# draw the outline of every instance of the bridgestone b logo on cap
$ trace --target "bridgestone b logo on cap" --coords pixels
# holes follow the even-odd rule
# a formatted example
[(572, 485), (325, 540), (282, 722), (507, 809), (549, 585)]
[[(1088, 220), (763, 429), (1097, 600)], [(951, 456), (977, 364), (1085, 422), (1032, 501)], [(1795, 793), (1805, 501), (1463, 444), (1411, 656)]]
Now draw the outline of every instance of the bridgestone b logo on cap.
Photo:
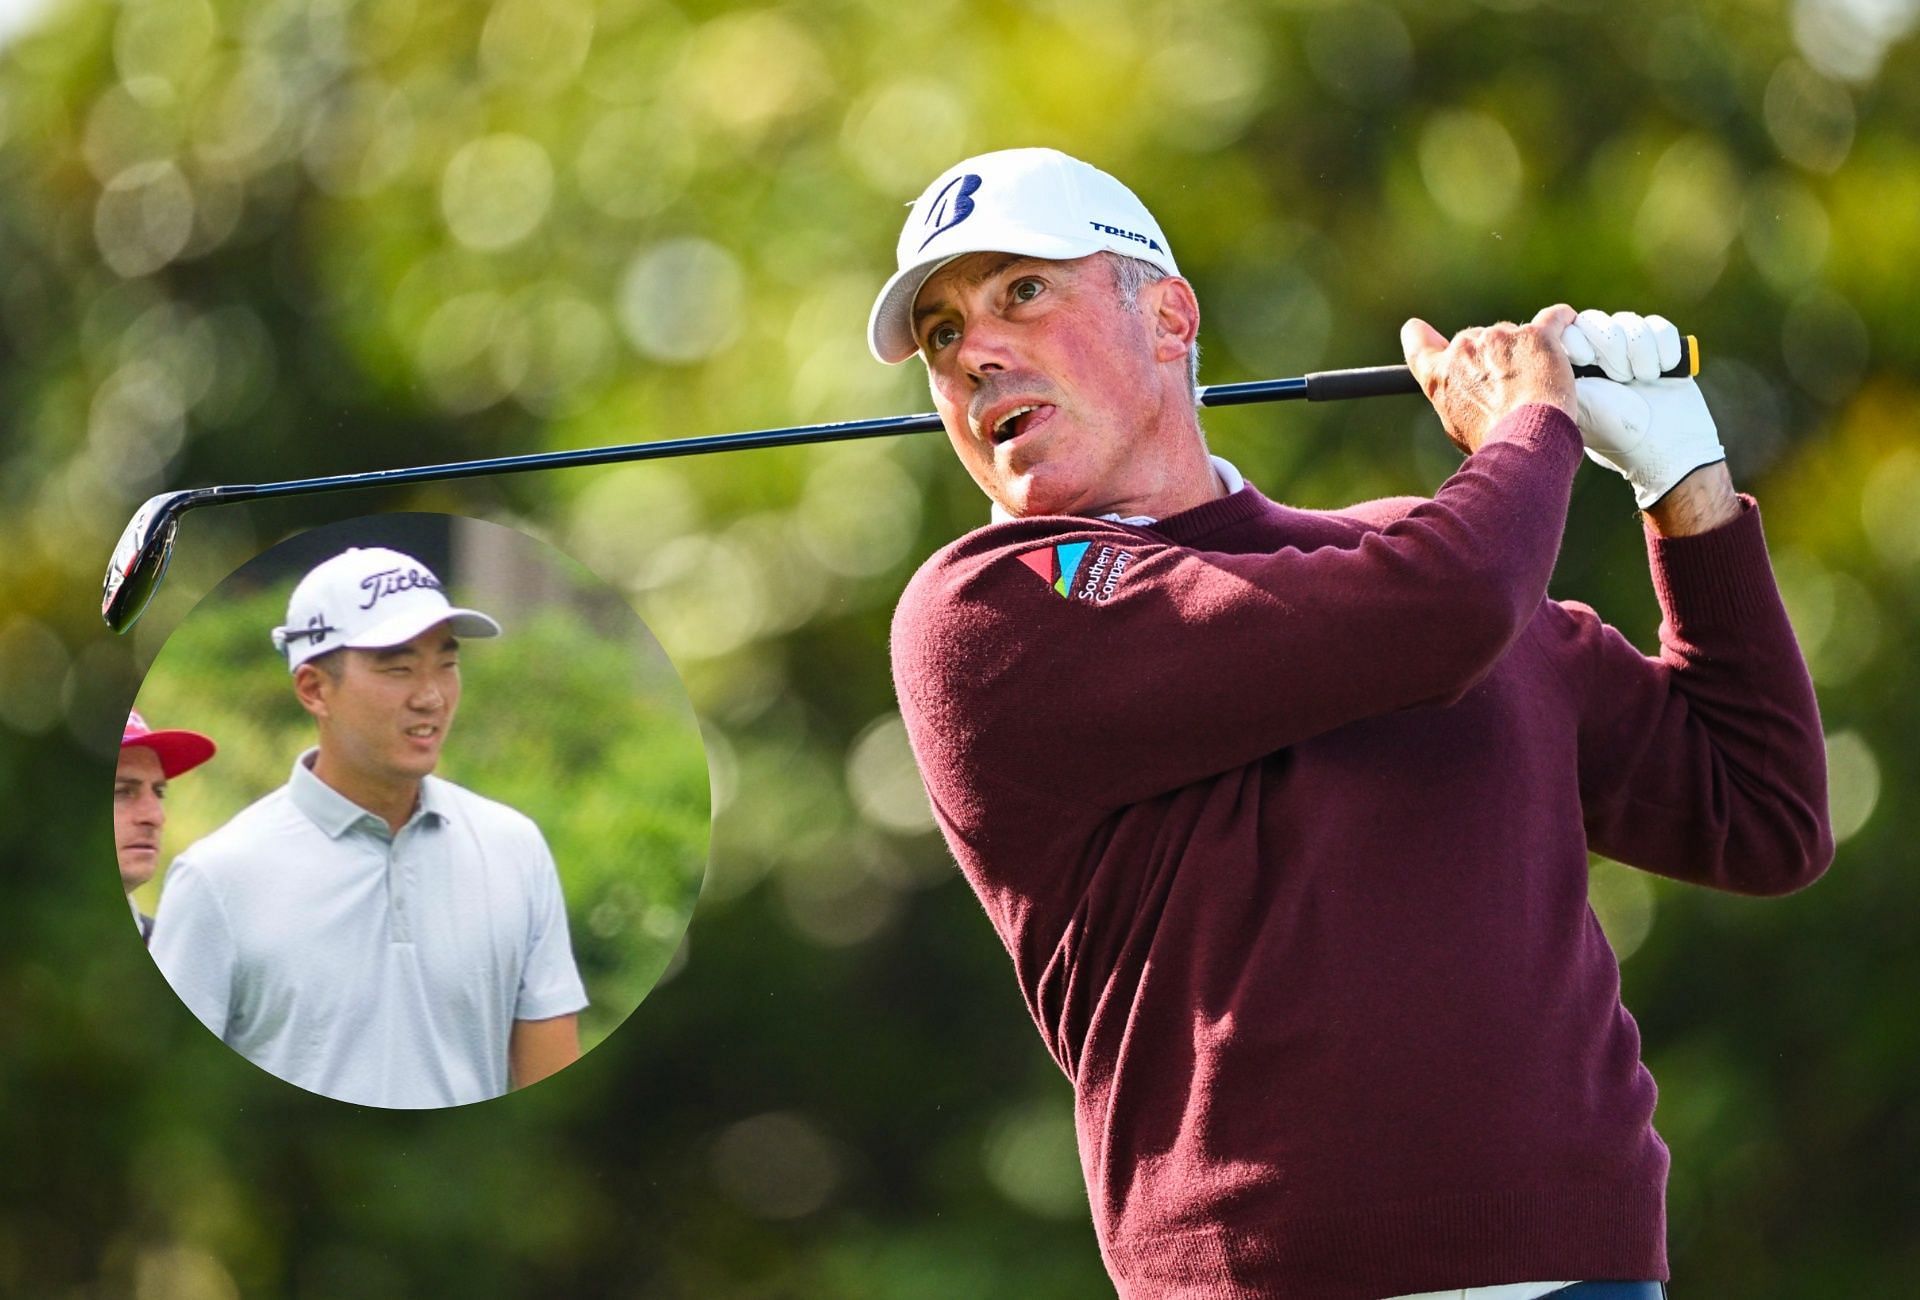
[[(938, 193), (930, 203), (922, 225), (936, 225), (916, 251), (921, 251), (937, 236), (958, 224), (973, 212), (976, 206), (971, 197), (981, 186), (982, 178), (979, 174), (967, 173), (949, 182)], [(957, 193), (951, 193), (956, 185), (959, 189)], [(949, 194), (952, 204), (949, 210)]]

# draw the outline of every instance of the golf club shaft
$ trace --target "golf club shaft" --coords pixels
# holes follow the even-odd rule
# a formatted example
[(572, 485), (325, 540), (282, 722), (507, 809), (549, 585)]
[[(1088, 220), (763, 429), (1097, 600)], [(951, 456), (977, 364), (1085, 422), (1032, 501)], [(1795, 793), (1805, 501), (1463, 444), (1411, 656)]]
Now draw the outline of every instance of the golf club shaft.
[[(730, 451), (763, 449), (932, 431), (942, 428), (938, 413), (930, 413), (643, 442), (584, 449), (542, 452), (258, 484), (212, 487), (193, 492), (177, 509), (282, 496), (497, 475), (531, 470), (582, 467)], [(1328, 400), (1320, 381), (1336, 377), (1365, 376), (1356, 386), (1350, 379), (1340, 397), (1419, 393), (1418, 385), (1405, 365), (1327, 373), (1295, 378), (1209, 386), (1196, 391), (1198, 406), (1214, 407), (1296, 399)]]
[[(180, 515), (197, 507), (267, 498), (505, 474), (531, 470), (593, 466), (717, 452), (769, 448), (931, 431), (943, 427), (937, 413), (920, 414), (560, 451), (552, 451), (250, 485), (218, 486), (167, 492), (148, 500), (130, 521), (111, 560), (103, 590), (102, 613), (109, 626), (122, 633), (137, 620), (164, 574)], [(1285, 400), (1319, 401), (1421, 393), (1421, 386), (1407, 366), (1394, 365), (1311, 373), (1302, 377), (1207, 386), (1196, 390), (1196, 405), (1209, 408)], [(1666, 373), (1677, 378), (1698, 373), (1698, 345), (1687, 335), (1681, 363)], [(1575, 374), (1600, 376), (1597, 367), (1576, 367)]]
[[(562, 469), (664, 459), (678, 455), (704, 455), (710, 451), (738, 451), (932, 432), (941, 426), (941, 417), (929, 411), (920, 415), (892, 415), (878, 419), (770, 428), (737, 434), (718, 434), (561, 451), (540, 451), (400, 469), (382, 469), (223, 488), (203, 488), (183, 499), (175, 513), (200, 505), (309, 494), (507, 474), (533, 469)], [(1210, 384), (1194, 391), (1194, 401), (1203, 407), (1234, 407), (1258, 401), (1343, 401), (1352, 397), (1390, 397), (1421, 393), (1421, 385), (1405, 365), (1373, 365), (1349, 371), (1320, 371), (1295, 378), (1267, 378), (1244, 384)], [(1597, 367), (1575, 367), (1574, 374), (1604, 375)], [(1688, 358), (1667, 374), (1687, 376)]]
[[(940, 416), (930, 413), (625, 444), (596, 448), (542, 452), (386, 470), (369, 471), (263, 484), (215, 487), (194, 491), (176, 510), (262, 498), (506, 474), (530, 470), (581, 467), (728, 451), (762, 449), (940, 430)], [(1288, 400), (1327, 401), (1367, 397), (1419, 394), (1422, 390), (1407, 365), (1392, 365), (1310, 373), (1303, 377), (1204, 386), (1195, 391), (1198, 406), (1209, 408)], [(1597, 367), (1579, 367), (1575, 374), (1602, 375)], [(1685, 360), (1673, 373), (1684, 376)]]

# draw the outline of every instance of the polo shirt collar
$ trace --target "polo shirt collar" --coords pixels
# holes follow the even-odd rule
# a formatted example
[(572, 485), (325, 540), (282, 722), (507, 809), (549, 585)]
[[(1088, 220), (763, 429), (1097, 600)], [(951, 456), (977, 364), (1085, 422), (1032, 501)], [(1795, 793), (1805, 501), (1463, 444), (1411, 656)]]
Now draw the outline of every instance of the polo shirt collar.
[[(385, 837), (391, 834), (384, 819), (358, 805), (317, 777), (311, 766), (317, 755), (317, 747), (303, 752), (294, 762), (288, 785), (289, 797), (296, 808), (332, 839), (338, 839), (357, 826), (364, 825)], [(438, 778), (430, 776), (423, 779), (418, 806), (408, 825), (427, 817), (443, 820), (447, 817), (447, 797)]]
[(450, 798), (446, 792), (446, 783), (436, 776), (423, 777), (415, 819), (430, 817), (443, 821), (449, 818), (451, 810)]

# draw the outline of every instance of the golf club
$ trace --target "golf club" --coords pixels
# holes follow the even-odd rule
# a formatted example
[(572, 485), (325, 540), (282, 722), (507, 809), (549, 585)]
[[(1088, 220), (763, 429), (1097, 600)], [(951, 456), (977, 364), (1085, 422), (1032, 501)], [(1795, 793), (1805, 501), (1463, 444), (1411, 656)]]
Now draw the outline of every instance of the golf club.
[[(194, 508), (256, 499), (410, 483), (434, 482), (535, 470), (620, 463), (724, 451), (779, 447), (937, 430), (943, 426), (937, 413), (921, 414), (512, 456), (249, 485), (217, 486), (173, 491), (150, 497), (131, 518), (113, 553), (103, 581), (102, 616), (112, 630), (123, 634), (141, 617), (165, 575), (180, 517)], [(1420, 385), (1406, 365), (1390, 365), (1310, 373), (1301, 377), (1204, 386), (1196, 390), (1196, 404), (1208, 408), (1297, 399), (1320, 401), (1421, 393)], [(1699, 373), (1699, 352), (1696, 340), (1688, 334), (1680, 362), (1665, 374), (1683, 378)], [(1575, 367), (1576, 376), (1605, 377), (1599, 367)]]

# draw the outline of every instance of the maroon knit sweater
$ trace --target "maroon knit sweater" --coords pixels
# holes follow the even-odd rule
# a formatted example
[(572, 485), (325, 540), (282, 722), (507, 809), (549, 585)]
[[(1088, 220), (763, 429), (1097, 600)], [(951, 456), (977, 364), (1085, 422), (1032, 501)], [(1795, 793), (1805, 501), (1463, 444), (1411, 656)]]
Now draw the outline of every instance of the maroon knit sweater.
[(1646, 658), (1584, 605), (1545, 599), (1581, 446), (1573, 423), (1549, 407), (1518, 410), (1436, 495), (1324, 513), (1284, 508), (1249, 488), (1145, 527), (1052, 516), (983, 527), (932, 557), (909, 585), (893, 621), (894, 676), (908, 730), (946, 840), (1006, 946), (1034, 1022), (1075, 1089), (1080, 1156), (1104, 1261), (1122, 1296), (1352, 1298), (1550, 1278), (1664, 1278), (1665, 1149), (1650, 1123), (1656, 1097), (1607, 941), (1586, 901), (1588, 851), (1713, 888), (1772, 895), (1808, 884), (1830, 861), (1822, 732), (1809, 679), (1771, 577), (1756, 506), (1710, 534), (1648, 541), (1663, 621), (1661, 656)]

